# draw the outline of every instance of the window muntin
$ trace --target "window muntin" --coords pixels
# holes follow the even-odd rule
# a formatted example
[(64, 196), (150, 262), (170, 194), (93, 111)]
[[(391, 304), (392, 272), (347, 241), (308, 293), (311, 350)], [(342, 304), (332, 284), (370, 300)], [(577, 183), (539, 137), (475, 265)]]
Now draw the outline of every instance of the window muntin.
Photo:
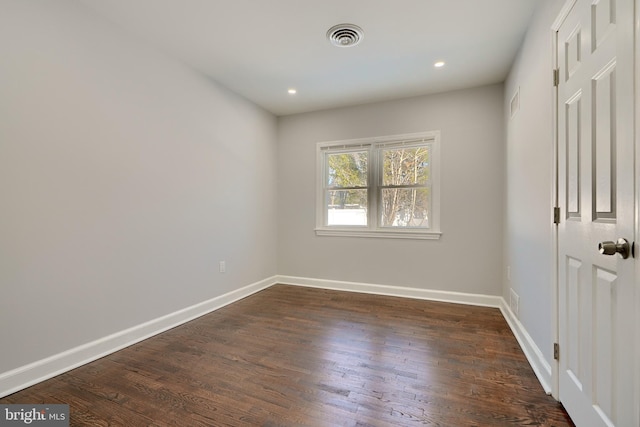
[(321, 235), (347, 235), (371, 237), (393, 237), (439, 239), (439, 131), (416, 134), (324, 143), (318, 143), (318, 161), (319, 179), (316, 234)]

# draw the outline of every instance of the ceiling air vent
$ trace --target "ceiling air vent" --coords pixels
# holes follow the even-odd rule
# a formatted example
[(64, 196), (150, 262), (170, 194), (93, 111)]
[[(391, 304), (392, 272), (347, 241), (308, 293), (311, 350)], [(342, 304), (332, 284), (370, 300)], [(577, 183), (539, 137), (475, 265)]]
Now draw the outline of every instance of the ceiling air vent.
[(334, 46), (341, 47), (349, 47), (357, 45), (364, 37), (362, 29), (356, 25), (350, 24), (340, 24), (330, 28), (327, 33), (327, 38)]

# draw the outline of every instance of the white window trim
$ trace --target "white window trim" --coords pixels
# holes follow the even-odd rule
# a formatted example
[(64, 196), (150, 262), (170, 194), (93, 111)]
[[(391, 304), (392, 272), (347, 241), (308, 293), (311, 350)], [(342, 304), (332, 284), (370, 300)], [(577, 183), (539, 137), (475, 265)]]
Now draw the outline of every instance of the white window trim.
[[(319, 236), (327, 236), (381, 238), (419, 239), (434, 240), (440, 239), (442, 233), (440, 227), (440, 131), (429, 131), (425, 132), (357, 139), (323, 142), (317, 143), (316, 152), (316, 222), (315, 233)], [(399, 228), (395, 229), (369, 226), (365, 227), (325, 226), (324, 185), (325, 174), (323, 154), (327, 149), (338, 150), (342, 147), (346, 150), (360, 147), (367, 148), (374, 145), (399, 143), (403, 141), (415, 141), (420, 140), (431, 143), (431, 162), (430, 166), (431, 196), (430, 228), (425, 230), (420, 228)], [(377, 174), (377, 165), (370, 164), (370, 173)], [(377, 206), (370, 206), (377, 217)]]

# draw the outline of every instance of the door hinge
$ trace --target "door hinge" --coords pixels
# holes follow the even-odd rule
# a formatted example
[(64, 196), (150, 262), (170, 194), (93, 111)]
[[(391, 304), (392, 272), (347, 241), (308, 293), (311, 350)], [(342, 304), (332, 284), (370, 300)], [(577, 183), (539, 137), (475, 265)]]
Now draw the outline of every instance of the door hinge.
[(553, 353), (554, 360), (559, 360), (559, 345), (558, 343), (554, 343), (554, 349)]
[(554, 224), (559, 224), (560, 222), (560, 208), (558, 207), (554, 207), (553, 214), (553, 220)]
[(553, 72), (553, 86), (555, 87), (559, 86), (560, 78), (560, 70), (558, 69), (554, 69)]

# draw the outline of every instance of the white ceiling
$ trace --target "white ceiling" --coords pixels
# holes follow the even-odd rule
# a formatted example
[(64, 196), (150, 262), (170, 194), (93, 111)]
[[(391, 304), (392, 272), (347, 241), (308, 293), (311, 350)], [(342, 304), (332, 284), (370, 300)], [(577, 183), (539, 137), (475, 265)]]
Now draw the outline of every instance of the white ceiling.
[[(230, 89), (277, 115), (282, 115), (420, 95), (501, 82), (505, 79), (523, 38), (537, 0), (182, 0), (79, 0), (124, 28), (158, 46)], [(339, 23), (354, 23), (364, 29), (364, 38), (360, 45), (348, 48), (333, 47), (326, 39), (327, 29)], [(445, 67), (437, 69), (432, 66), (438, 60), (446, 61)], [(292, 96), (287, 93), (288, 88), (296, 88), (298, 93)]]

